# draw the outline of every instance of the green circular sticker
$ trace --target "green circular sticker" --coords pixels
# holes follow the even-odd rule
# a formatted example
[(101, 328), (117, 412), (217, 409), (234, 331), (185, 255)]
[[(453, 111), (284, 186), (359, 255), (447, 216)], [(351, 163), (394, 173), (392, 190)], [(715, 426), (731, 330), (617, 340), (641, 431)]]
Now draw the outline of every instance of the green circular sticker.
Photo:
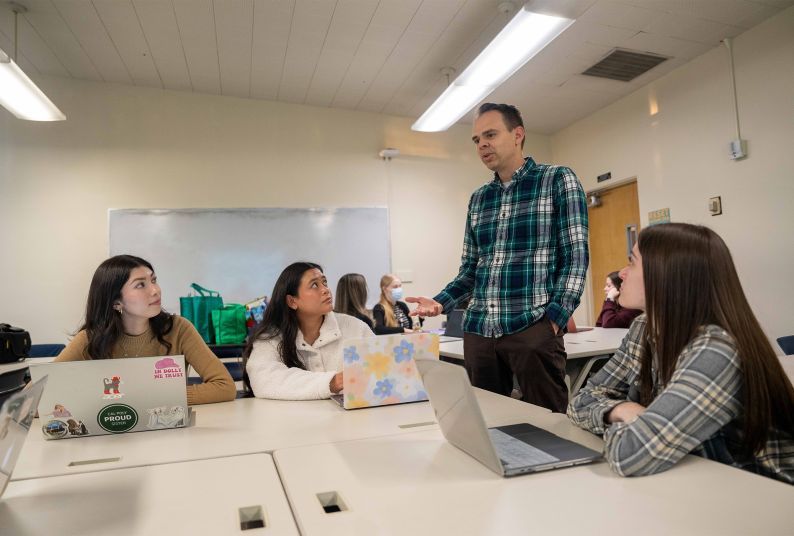
[(112, 404), (104, 407), (98, 414), (97, 420), (100, 427), (104, 430), (113, 433), (117, 433), (126, 432), (134, 428), (138, 421), (138, 416), (136, 411), (130, 406), (123, 404)]

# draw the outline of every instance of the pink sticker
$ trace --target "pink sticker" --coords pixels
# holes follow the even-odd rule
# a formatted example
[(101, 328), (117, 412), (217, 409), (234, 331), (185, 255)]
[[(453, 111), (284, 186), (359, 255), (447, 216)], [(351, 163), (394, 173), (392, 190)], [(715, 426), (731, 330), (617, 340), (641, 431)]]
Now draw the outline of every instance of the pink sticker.
[(171, 357), (165, 357), (155, 363), (154, 375), (154, 379), (179, 378), (185, 377), (182, 369)]

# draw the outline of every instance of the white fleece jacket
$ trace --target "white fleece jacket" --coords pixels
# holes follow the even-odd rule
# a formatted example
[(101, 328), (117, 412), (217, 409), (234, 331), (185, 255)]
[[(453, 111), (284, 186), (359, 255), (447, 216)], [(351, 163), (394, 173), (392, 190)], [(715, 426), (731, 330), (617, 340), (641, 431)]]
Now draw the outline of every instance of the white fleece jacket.
[(310, 346), (304, 339), (303, 335), (299, 330), (296, 340), (297, 351), (307, 370), (296, 368), (288, 368), (282, 361), (278, 351), (278, 346), (281, 340), (280, 336), (267, 340), (259, 340), (255, 341), (246, 369), (254, 395), (260, 398), (291, 400), (301, 400), (322, 399), (331, 397), (330, 382), (336, 373), (342, 370), (343, 357), (342, 352), (344, 340), (374, 336), (372, 330), (363, 322), (351, 316), (330, 312), (325, 316), (318, 339)]

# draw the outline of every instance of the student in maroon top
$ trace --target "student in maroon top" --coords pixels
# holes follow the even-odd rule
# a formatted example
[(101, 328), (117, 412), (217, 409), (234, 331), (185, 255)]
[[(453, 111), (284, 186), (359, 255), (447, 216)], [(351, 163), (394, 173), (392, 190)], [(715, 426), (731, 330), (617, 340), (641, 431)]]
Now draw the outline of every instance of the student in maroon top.
[(606, 279), (606, 285), (603, 289), (606, 295), (602, 310), (596, 322), (596, 327), (613, 328), (628, 328), (632, 322), (642, 311), (634, 309), (629, 309), (621, 307), (617, 301), (620, 291), (622, 280), (617, 272), (611, 272)]

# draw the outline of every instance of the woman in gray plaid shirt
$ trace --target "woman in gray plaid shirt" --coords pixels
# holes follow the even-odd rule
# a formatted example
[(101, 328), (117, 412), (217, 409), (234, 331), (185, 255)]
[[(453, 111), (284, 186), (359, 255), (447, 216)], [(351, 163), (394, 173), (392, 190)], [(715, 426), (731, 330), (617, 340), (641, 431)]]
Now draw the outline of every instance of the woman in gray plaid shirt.
[(673, 223), (646, 228), (640, 235), (628, 266), (622, 270), (621, 302), (624, 306), (645, 311), (633, 324), (617, 353), (570, 402), (567, 415), (576, 425), (605, 437), (605, 456), (612, 469), (622, 476), (653, 474), (667, 470), (687, 454), (696, 454), (794, 485), (794, 389), (747, 302), (727, 246), (718, 235), (706, 227)]

